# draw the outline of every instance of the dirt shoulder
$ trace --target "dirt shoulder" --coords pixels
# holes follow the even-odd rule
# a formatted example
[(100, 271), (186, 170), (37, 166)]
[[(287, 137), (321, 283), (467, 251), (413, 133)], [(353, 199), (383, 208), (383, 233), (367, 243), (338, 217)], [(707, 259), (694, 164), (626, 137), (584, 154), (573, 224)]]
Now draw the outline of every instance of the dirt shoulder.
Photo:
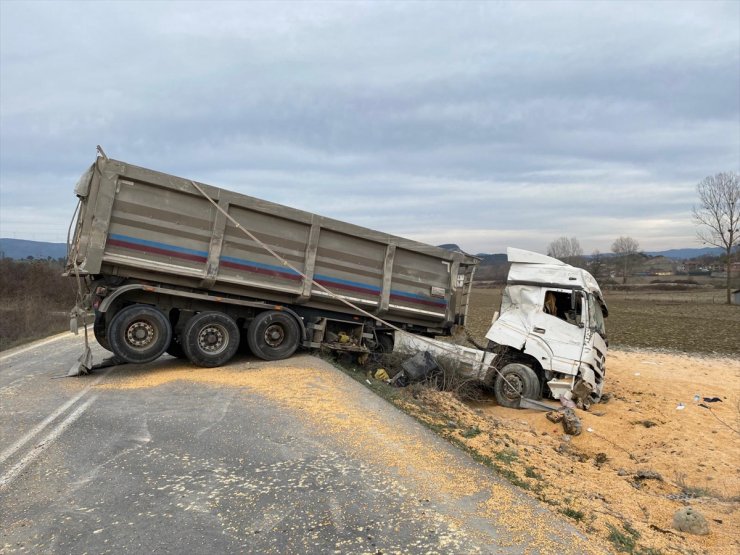
[[(417, 397), (398, 402), (437, 430), (440, 434), (461, 445), (515, 483), (549, 505), (552, 510), (570, 517), (584, 532), (609, 544), (614, 551), (633, 553), (697, 553), (736, 554), (740, 548), (740, 435), (729, 428), (740, 429), (740, 360), (638, 352), (611, 351), (609, 356), (606, 390), (612, 398), (585, 411), (577, 411), (583, 422), (583, 433), (578, 437), (565, 436), (561, 426), (548, 421), (543, 412), (509, 409), (498, 406), (493, 399), (464, 404), (450, 394), (426, 389), (416, 392)], [(702, 512), (709, 522), (710, 535), (696, 536), (672, 530), (672, 516), (678, 509), (688, 505)], [(704, 397), (721, 399), (715, 402), (704, 402)]]

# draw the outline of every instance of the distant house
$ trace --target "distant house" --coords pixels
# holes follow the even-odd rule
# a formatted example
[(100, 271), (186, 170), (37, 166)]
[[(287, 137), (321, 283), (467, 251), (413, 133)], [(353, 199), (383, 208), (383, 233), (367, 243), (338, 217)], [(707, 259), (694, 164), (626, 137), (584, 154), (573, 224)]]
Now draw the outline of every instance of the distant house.
[(731, 301), (732, 299), (732, 304), (736, 305), (740, 305), (740, 289), (733, 291), (732, 294)]
[[(710, 275), (714, 277), (726, 277), (727, 267), (727, 263), (713, 262), (712, 263), (700, 260), (686, 260), (676, 264), (676, 272), (680, 274), (697, 275)], [(733, 275), (740, 275), (740, 262), (732, 262), (731, 269)]]
[[(712, 267), (711, 276), (714, 277), (727, 278), (727, 264), (717, 264)], [(733, 262), (730, 266), (733, 275), (737, 275), (740, 271), (740, 262)]]
[(677, 272), (681, 274), (696, 275), (710, 275), (711, 271), (711, 266), (701, 262), (695, 261), (686, 261), (677, 265)]
[(643, 275), (654, 276), (669, 276), (675, 274), (675, 262), (672, 260), (662, 256), (656, 256), (645, 261), (641, 266), (641, 272)]

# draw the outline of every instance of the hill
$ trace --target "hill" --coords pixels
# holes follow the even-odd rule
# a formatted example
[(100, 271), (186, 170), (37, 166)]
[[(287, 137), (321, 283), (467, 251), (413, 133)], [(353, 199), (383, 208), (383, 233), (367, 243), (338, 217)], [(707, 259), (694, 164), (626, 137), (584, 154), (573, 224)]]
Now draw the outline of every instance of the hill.
[(55, 243), (25, 240), (20, 239), (0, 238), (0, 252), (4, 258), (19, 259), (25, 259), (30, 256), (36, 259), (46, 259), (50, 257), (54, 259), (67, 257), (67, 245), (64, 243)]
[(672, 259), (685, 260), (707, 255), (712, 256), (719, 256), (724, 254), (724, 250), (716, 247), (703, 247), (701, 248), (687, 248), (671, 249), (663, 251), (658, 251), (646, 252), (644, 253), (653, 256), (663, 256)]

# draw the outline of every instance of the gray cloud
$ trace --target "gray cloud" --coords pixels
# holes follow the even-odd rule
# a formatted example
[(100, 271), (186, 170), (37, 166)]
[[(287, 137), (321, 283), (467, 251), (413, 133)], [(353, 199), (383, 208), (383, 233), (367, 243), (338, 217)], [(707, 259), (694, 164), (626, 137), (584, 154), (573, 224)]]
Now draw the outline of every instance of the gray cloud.
[(456, 242), (471, 251), (500, 251), (508, 245), (541, 250), (557, 235), (577, 235), (586, 249), (608, 250), (615, 236), (629, 233), (650, 250), (695, 244), (690, 214), (695, 184), (707, 174), (740, 168), (740, 5), (736, 3), (396, 3), (0, 3), (0, 120), (0, 235), (62, 241), (74, 204), (72, 184), (94, 156), (94, 144), (103, 144), (111, 156), (378, 229), (435, 243)]

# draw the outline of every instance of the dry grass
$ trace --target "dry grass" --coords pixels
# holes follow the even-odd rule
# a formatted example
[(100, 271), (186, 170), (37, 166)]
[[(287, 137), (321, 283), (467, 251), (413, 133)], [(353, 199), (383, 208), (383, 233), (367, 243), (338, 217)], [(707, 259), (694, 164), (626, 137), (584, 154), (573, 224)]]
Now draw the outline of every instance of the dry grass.
[(76, 293), (76, 284), (74, 279), (62, 277), (63, 266), (57, 261), (16, 261), (4, 258), (0, 263), (0, 351), (68, 329), (69, 323), (69, 312), (74, 304)]

